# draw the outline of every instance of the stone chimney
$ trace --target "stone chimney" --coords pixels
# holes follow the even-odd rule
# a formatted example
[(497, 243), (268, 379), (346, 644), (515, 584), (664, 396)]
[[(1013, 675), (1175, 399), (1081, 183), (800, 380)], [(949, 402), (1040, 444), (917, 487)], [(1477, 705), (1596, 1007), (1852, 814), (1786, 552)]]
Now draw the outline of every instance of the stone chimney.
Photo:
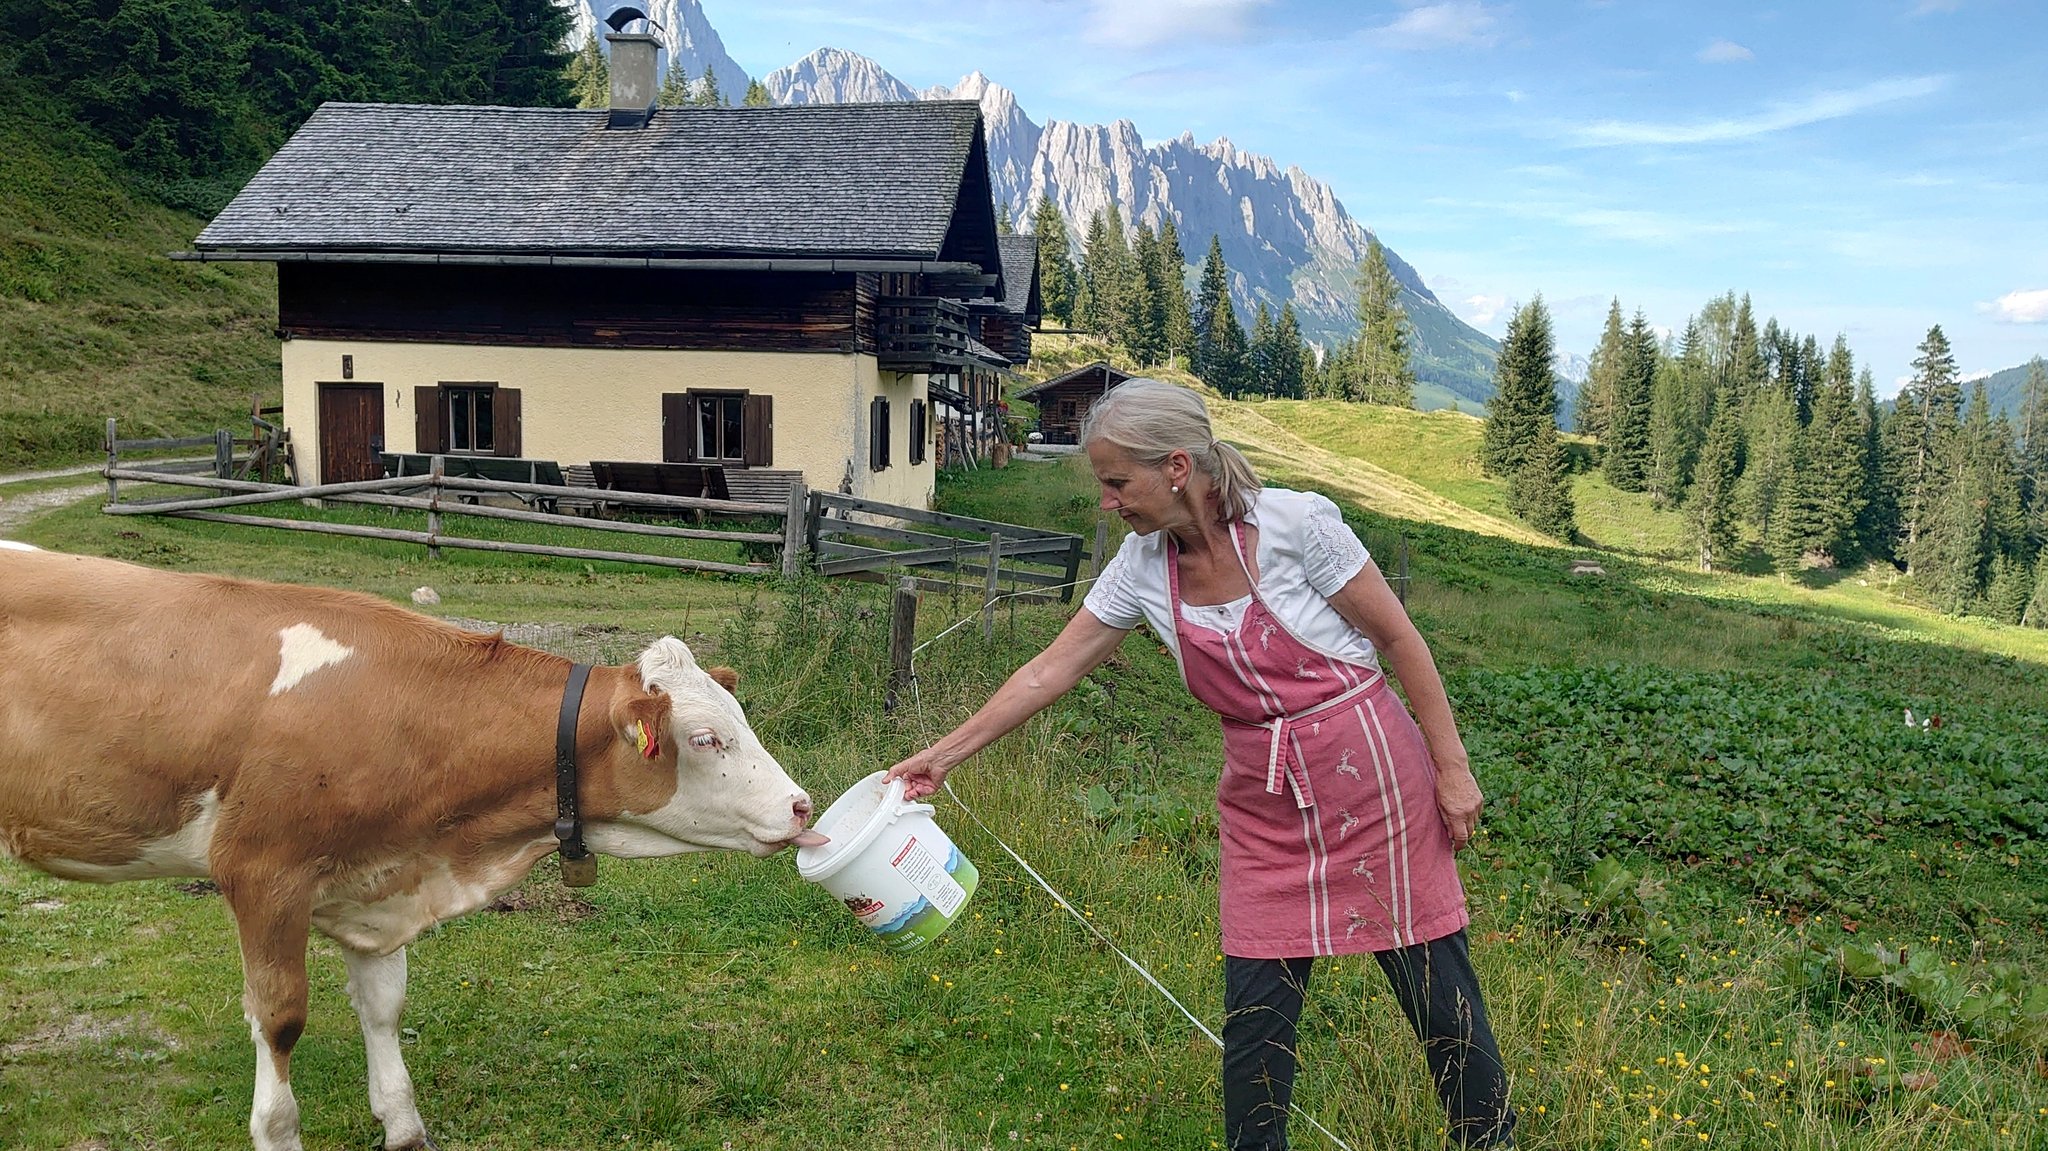
[(609, 71), (610, 81), (610, 113), (607, 126), (611, 128), (638, 128), (650, 120), (657, 96), (657, 64), (659, 41), (652, 34), (611, 32), (605, 38), (610, 47)]

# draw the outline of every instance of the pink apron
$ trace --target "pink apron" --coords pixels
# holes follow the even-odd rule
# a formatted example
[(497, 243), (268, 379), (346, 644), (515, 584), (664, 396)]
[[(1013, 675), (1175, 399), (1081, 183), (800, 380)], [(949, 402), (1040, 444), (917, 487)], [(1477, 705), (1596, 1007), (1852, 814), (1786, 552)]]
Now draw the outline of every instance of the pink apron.
[[(1421, 733), (1380, 672), (1328, 656), (1299, 640), (1268, 610), (1254, 588), (1240, 627), (1226, 635), (1182, 620), (1177, 547), (1168, 543), (1169, 590), (1184, 678), (1192, 694), (1222, 718), (1226, 763), (1217, 789), (1221, 841), (1220, 914), (1224, 952), (1242, 958), (1286, 958), (1380, 951), (1442, 938), (1468, 925), (1468, 914), (1448, 834), (1436, 804), (1435, 771)], [(1231, 535), (1241, 566), (1245, 561), (1238, 524)]]

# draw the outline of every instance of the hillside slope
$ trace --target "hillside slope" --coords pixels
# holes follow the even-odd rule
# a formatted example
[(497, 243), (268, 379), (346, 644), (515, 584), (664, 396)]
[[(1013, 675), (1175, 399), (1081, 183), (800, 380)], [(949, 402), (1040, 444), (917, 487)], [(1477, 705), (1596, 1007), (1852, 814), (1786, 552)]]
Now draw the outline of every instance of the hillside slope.
[(88, 459), (100, 448), (105, 417), (118, 417), (125, 435), (199, 434), (221, 426), (245, 428), (250, 393), (273, 397), (279, 389), (279, 356), (274, 330), (275, 274), (270, 265), (206, 265), (172, 262), (165, 254), (187, 248), (203, 221), (150, 203), (122, 178), (112, 157), (13, 85), (0, 85), (0, 470)]

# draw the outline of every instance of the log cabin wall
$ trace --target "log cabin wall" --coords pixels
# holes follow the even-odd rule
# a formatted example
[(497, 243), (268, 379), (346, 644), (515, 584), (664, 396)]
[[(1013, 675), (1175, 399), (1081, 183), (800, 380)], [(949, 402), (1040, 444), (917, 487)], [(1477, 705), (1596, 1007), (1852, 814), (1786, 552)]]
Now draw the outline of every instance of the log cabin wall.
[(662, 269), (280, 263), (279, 268), (279, 334), (286, 339), (363, 340), (547, 347), (621, 347), (865, 353), (875, 352), (873, 304), (880, 276), (852, 273), (695, 271)]

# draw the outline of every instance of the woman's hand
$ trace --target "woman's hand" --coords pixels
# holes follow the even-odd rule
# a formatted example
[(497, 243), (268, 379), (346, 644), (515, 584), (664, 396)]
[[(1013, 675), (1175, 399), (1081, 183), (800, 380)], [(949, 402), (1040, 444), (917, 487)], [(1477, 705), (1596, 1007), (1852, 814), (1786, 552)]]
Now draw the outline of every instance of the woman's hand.
[(1437, 774), (1437, 800), (1440, 813), (1449, 834), (1454, 851), (1462, 851), (1476, 832), (1484, 797), (1468, 766), (1440, 769)]
[(933, 748), (927, 748), (888, 768), (887, 782), (902, 778), (905, 783), (905, 801), (914, 801), (937, 792), (943, 784), (952, 767), (941, 765)]

